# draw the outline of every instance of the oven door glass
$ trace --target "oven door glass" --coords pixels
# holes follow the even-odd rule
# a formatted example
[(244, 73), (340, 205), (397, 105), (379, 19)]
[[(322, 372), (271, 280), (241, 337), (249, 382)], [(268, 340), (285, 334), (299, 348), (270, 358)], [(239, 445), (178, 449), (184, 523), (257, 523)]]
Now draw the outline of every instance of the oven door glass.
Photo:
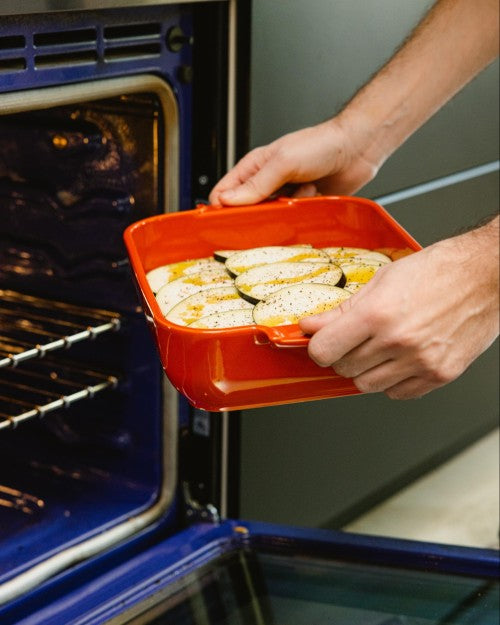
[(61, 596), (53, 582), (24, 602), (20, 611), (4, 613), (2, 623), (25, 625), (63, 623), (86, 625), (433, 625), (497, 625), (499, 612), (498, 552), (372, 537), (322, 530), (302, 529), (258, 523), (226, 521), (220, 524), (196, 524), (100, 575), (96, 568), (93, 575), (67, 575), (66, 594)]

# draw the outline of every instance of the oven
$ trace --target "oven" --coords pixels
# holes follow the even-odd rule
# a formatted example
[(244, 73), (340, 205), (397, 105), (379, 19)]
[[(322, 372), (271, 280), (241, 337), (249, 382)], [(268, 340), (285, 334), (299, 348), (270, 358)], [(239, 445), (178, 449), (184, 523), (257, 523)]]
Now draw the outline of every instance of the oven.
[(3, 2), (0, 8), (0, 615), (1, 623), (227, 623), (358, 623), (380, 625), (411, 623), (491, 623), (498, 609), (498, 553), (486, 550), (462, 549), (231, 520), (237, 513), (234, 494), (237, 490), (238, 414), (208, 413), (191, 407), (166, 381), (132, 281), (122, 237), (128, 224), (157, 213), (187, 210), (206, 200), (209, 189), (245, 148), (250, 3), (225, 1), (27, 0), (21, 3)]

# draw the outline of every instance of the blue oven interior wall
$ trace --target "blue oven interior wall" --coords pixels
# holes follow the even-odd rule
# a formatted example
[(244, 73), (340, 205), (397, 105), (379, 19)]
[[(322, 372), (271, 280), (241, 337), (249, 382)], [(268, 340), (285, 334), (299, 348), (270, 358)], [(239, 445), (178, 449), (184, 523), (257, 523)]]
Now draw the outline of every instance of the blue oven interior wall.
[[(155, 162), (150, 151), (156, 118), (159, 144), (162, 138), (161, 115), (155, 94), (137, 94), (122, 98), (0, 116), (0, 286), (39, 296), (122, 313), (122, 330), (65, 351), (64, 358), (118, 376), (118, 389), (1, 434), (0, 451), (0, 583), (57, 552), (151, 506), (158, 495), (162, 477), (162, 376), (153, 342), (144, 321), (132, 283), (121, 235), (127, 223), (164, 209), (161, 149)], [(22, 91), (141, 74), (153, 74), (163, 77), (173, 90), (179, 107), (180, 156), (179, 209), (192, 207), (192, 123), (193, 7), (172, 5), (134, 10), (50, 14), (0, 18), (0, 92)]]

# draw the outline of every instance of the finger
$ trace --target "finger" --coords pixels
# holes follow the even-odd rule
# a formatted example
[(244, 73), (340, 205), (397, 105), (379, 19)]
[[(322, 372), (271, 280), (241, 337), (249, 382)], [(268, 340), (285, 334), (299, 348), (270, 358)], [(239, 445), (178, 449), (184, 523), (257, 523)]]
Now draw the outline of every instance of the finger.
[(347, 303), (350, 299), (334, 309), (300, 319), (298, 323), (302, 331), (307, 334), (312, 334), (316, 332), (327, 324), (338, 321), (345, 312), (347, 308)]
[(368, 393), (383, 392), (390, 388), (395, 386), (408, 379), (409, 375), (408, 371), (403, 368), (398, 360), (387, 360), (372, 368), (367, 369), (362, 373), (352, 378), (355, 385), (361, 392)]
[(431, 382), (422, 378), (416, 377), (410, 377), (388, 388), (383, 392), (391, 399), (397, 399), (402, 400), (419, 398), (432, 391), (444, 385), (440, 383)]
[(384, 347), (379, 345), (373, 340), (368, 340), (346, 354), (336, 362), (331, 365), (337, 374), (347, 378), (354, 378), (369, 370), (374, 368), (389, 360), (394, 356), (393, 351), (390, 347)]
[(307, 183), (299, 186), (294, 192), (292, 196), (295, 198), (314, 197), (318, 195), (318, 193), (316, 185), (312, 183)]
[(251, 176), (239, 185), (227, 190), (223, 191), (219, 194), (219, 199), (223, 204), (236, 205), (255, 204), (265, 199), (287, 182), (289, 173), (286, 167), (279, 160), (267, 162)]
[[(369, 326), (357, 314), (343, 313), (338, 313), (340, 307), (321, 316), (330, 318), (324, 321), (325, 325), (316, 330), (309, 341), (308, 350), (309, 356), (320, 366), (330, 366), (338, 361), (346, 354), (371, 338)], [(318, 321), (313, 319), (307, 324), (301, 324), (301, 329), (308, 333), (310, 327)], [(335, 318), (331, 320), (329, 313), (336, 313)]]
[(209, 200), (212, 204), (216, 204), (220, 203), (220, 195), (238, 187), (242, 184), (249, 178), (254, 175), (263, 164), (262, 148), (256, 148), (248, 153), (238, 161), (236, 165), (225, 174), (213, 188), (209, 195)]

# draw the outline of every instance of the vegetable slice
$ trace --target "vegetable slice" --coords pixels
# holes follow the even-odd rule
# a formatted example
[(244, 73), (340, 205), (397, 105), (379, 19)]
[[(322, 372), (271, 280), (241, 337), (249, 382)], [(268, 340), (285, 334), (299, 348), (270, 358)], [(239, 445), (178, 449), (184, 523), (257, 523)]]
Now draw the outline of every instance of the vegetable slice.
[(221, 250), (216, 250), (213, 252), (213, 256), (216, 261), (220, 263), (224, 263), (231, 255), (241, 250), (228, 249), (225, 249)]
[(360, 290), (365, 284), (361, 283), (354, 282), (350, 283), (348, 283), (342, 288), (352, 294), (353, 294)]
[[(237, 252), (245, 251), (247, 250), (235, 249), (222, 249), (220, 250), (214, 250), (213, 255), (214, 259), (218, 261), (223, 263), (233, 254)], [(302, 244), (294, 244), (287, 247), (306, 247), (311, 248), (313, 245), (306, 243)]]
[(246, 309), (233, 309), (218, 313), (211, 314), (203, 317), (189, 324), (189, 327), (203, 329), (211, 329), (235, 327), (253, 325), (254, 323), (252, 312), (252, 308)]
[(227, 273), (221, 265), (212, 258), (202, 258), (177, 262), (160, 266), (153, 269), (146, 274), (146, 277), (153, 293), (157, 293), (163, 285), (181, 277), (203, 271), (217, 272), (221, 275)]
[(170, 282), (161, 287), (156, 296), (157, 301), (161, 310), (164, 315), (177, 304), (187, 297), (199, 292), (219, 286), (232, 286), (234, 280), (226, 273), (221, 275), (216, 272), (210, 272), (188, 275), (177, 279)]
[(289, 285), (301, 283), (318, 283), (336, 285), (345, 281), (342, 270), (337, 265), (330, 263), (308, 262), (277, 262), (264, 265), (258, 265), (238, 275), (234, 283), (240, 294), (251, 302), (256, 303), (278, 290)]
[(349, 287), (352, 283), (365, 284), (371, 280), (375, 274), (383, 265), (362, 263), (349, 263), (347, 264), (342, 264), (342, 270), (344, 273), (346, 279), (345, 288)]
[(188, 325), (205, 316), (216, 313), (220, 313), (227, 310), (245, 309), (249, 309), (253, 308), (252, 304), (240, 297), (234, 286), (223, 286), (221, 287), (211, 288), (194, 294), (184, 299), (167, 312), (166, 319), (180, 325)]
[(257, 304), (253, 310), (254, 321), (258, 324), (268, 326), (288, 325), (297, 323), (301, 318), (329, 310), (336, 307), (351, 296), (349, 292), (339, 287), (321, 284), (308, 283), (310, 284), (299, 284), (283, 288)]
[(333, 262), (339, 263), (339, 260), (343, 259), (347, 261), (356, 262), (372, 263), (376, 262), (381, 264), (385, 264), (391, 262), (391, 258), (383, 253), (363, 248), (345, 247), (328, 247), (322, 248), (329, 256), (332, 261)]
[(300, 245), (302, 246), (269, 246), (249, 249), (238, 252), (229, 256), (225, 263), (226, 268), (230, 274), (234, 277), (256, 266), (272, 263), (285, 261), (296, 262), (319, 262), (326, 263), (330, 262), (330, 258), (327, 253), (319, 249)]

